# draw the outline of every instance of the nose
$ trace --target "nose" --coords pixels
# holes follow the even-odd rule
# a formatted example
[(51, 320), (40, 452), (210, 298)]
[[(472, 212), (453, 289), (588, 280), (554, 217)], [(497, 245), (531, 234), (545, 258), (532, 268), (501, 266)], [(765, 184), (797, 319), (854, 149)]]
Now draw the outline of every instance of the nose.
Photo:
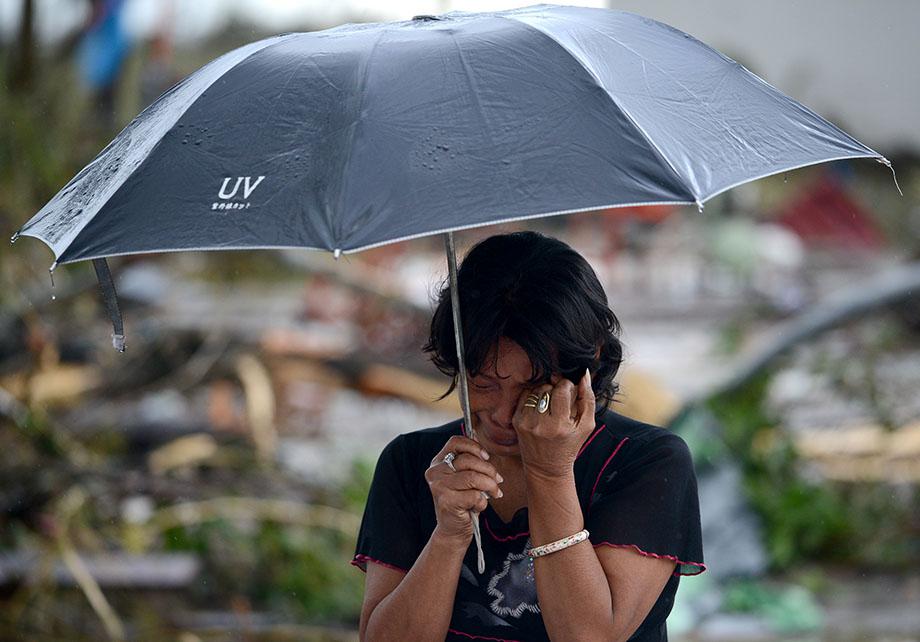
[(502, 395), (501, 399), (493, 408), (490, 417), (493, 422), (500, 427), (509, 430), (513, 429), (512, 421), (516, 406), (516, 399), (511, 397), (511, 395)]

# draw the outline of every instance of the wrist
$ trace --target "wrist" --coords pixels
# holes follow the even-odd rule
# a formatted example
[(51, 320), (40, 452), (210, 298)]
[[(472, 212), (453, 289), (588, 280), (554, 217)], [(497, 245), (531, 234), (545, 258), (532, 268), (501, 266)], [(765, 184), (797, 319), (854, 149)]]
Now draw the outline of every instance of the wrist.
[(456, 533), (446, 532), (440, 525), (436, 525), (431, 537), (432, 546), (439, 548), (442, 552), (447, 553), (458, 552), (462, 557), (469, 546), (472, 539), (471, 533)]
[(562, 466), (550, 469), (528, 466), (525, 462), (524, 470), (527, 486), (532, 489), (539, 488), (544, 488), (548, 490), (574, 486), (575, 481), (574, 468), (572, 465), (568, 466)]

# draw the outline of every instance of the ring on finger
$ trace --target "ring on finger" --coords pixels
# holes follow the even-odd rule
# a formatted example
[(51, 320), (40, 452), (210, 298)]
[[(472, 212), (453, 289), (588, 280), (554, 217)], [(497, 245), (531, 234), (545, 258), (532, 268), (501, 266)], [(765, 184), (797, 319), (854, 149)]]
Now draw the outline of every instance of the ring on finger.
[(543, 414), (550, 410), (550, 400), (551, 396), (549, 392), (544, 392), (541, 396), (537, 404), (536, 409), (538, 413)]
[(454, 472), (456, 472), (456, 468), (454, 466), (453, 462), (456, 457), (456, 453), (452, 452), (449, 452), (443, 457), (442, 462), (445, 464)]
[[(538, 397), (534, 395), (529, 395), (524, 405), (526, 407), (534, 408), (539, 414), (544, 414), (550, 411), (550, 392), (545, 392)], [(530, 398), (532, 397), (536, 397), (535, 399)]]

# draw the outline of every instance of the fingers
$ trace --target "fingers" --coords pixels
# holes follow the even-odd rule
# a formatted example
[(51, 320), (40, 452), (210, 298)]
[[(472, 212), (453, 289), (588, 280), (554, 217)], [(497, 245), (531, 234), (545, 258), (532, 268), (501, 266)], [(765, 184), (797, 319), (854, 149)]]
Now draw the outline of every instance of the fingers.
[(456, 435), (447, 440), (444, 446), (432, 460), (431, 465), (433, 466), (439, 464), (448, 452), (452, 452), (459, 457), (463, 452), (485, 460), (489, 460), (489, 454), (484, 450), (480, 444), (466, 437)]
[(576, 402), (576, 410), (579, 424), (583, 423), (581, 419), (593, 417), (595, 408), (596, 401), (592, 386), (590, 369), (586, 369), (585, 374), (579, 382), (578, 391), (578, 396)]
[(486, 475), (493, 479), (498, 483), (502, 483), (503, 479), (492, 464), (483, 460), (477, 456), (466, 454), (460, 454), (454, 461), (454, 466), (457, 471), (470, 470)]
[(484, 511), (488, 505), (488, 500), (481, 492), (474, 490), (467, 490), (457, 492), (457, 503), (456, 508), (458, 516), (471, 511), (479, 513)]
[(457, 525), (468, 525), (468, 515), (469, 511), (481, 512), (488, 507), (488, 499), (481, 491), (468, 489), (456, 491), (445, 491), (433, 495), (437, 512), (441, 515), (449, 515)]
[(446, 487), (456, 491), (474, 490), (486, 492), (491, 497), (502, 497), (503, 493), (499, 487), (495, 477), (471, 470), (465, 470), (449, 475), (444, 478), (444, 483)]
[[(493, 465), (485, 460), (490, 456), (477, 443), (463, 436), (455, 436), (450, 438), (443, 448), (433, 459), (424, 476), (430, 485), (440, 480), (444, 488), (455, 490), (474, 489), (488, 493), (492, 497), (501, 497), (503, 494), (498, 486), (504, 480)], [(455, 456), (452, 462), (453, 470), (442, 461), (448, 452), (453, 452)]]
[(576, 390), (574, 385), (568, 378), (561, 378), (553, 387), (551, 391), (550, 409), (550, 413), (554, 415), (565, 419), (572, 418), (573, 414), (573, 404), (576, 394)]
[(426, 472), (425, 476), (429, 484), (440, 483), (444, 488), (452, 490), (461, 490), (474, 489), (486, 492), (492, 497), (499, 497), (503, 496), (499, 486), (504, 480), (492, 465), (475, 456), (468, 454), (463, 454), (454, 459), (454, 470), (449, 469), (440, 462), (433, 464)]

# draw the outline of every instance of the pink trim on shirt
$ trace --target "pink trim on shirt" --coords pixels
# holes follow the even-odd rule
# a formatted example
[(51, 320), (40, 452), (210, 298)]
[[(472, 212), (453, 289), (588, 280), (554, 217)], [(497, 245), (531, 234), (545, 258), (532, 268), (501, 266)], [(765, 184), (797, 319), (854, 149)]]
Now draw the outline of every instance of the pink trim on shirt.
[(597, 428), (583, 445), (577, 454), (576, 459), (581, 456), (588, 446), (593, 440), (606, 426), (606, 424), (604, 424)]
[(485, 640), (493, 642), (517, 642), (519, 641), (508, 639), (491, 637), (487, 637), (469, 634), (464, 632), (453, 629), (448, 629), (448, 632), (453, 634), (472, 639), (479, 640)]
[(518, 538), (525, 536), (529, 536), (529, 531), (523, 532), (513, 535), (505, 537), (500, 537), (494, 534), (489, 524), (487, 519), (483, 516), (482, 522), (485, 524), (487, 530), (493, 539), (500, 542), (504, 542), (511, 541)]
[(594, 497), (596, 489), (606, 467), (618, 452), (624, 443), (628, 441), (629, 437), (624, 437), (619, 443), (610, 456), (608, 457), (600, 471), (588, 499), (589, 507), (592, 499)]
[(705, 564), (693, 562), (685, 562), (674, 556), (668, 555), (662, 555), (648, 552), (641, 549), (637, 546), (633, 544), (616, 544), (604, 541), (597, 543), (593, 543), (593, 547), (606, 546), (616, 548), (632, 548), (641, 555), (658, 559), (663, 559), (671, 561), (681, 565), (698, 567), (700, 569), (693, 573), (684, 573), (676, 570), (672, 575), (687, 576), (697, 575), (707, 570)]
[(362, 568), (360, 564), (370, 562), (404, 573), (408, 573), (409, 571), (400, 567), (390, 564), (381, 561), (362, 554), (359, 554), (354, 556), (354, 557), (350, 564), (365, 572), (366, 572), (366, 568)]

